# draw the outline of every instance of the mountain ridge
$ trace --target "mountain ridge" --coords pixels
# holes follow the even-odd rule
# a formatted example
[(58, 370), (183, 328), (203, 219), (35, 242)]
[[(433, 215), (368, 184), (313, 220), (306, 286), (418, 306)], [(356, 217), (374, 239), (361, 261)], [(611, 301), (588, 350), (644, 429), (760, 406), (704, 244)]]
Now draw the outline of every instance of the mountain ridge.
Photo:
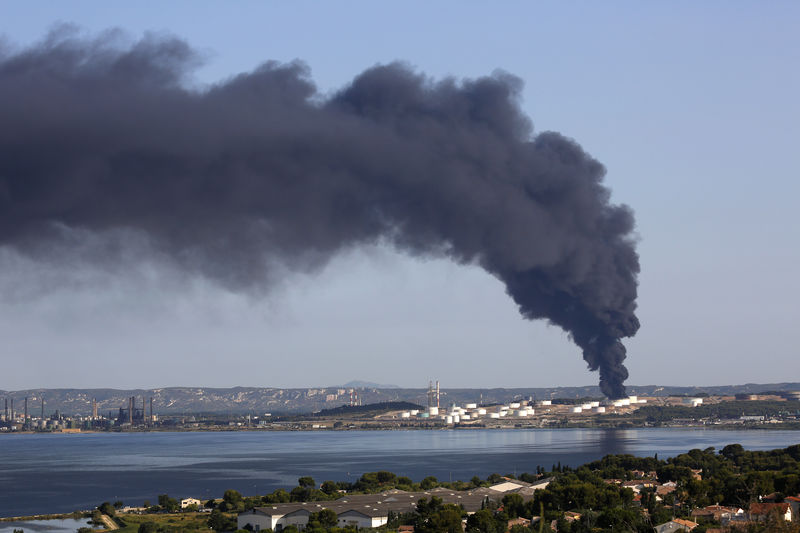
[[(135, 396), (138, 408), (152, 397), (154, 413), (163, 415), (187, 413), (271, 414), (292, 413), (308, 413), (348, 404), (350, 400), (350, 386), (307, 388), (247, 387), (167, 387), (147, 389), (79, 388), (42, 388), (13, 391), (0, 390), (0, 399), (13, 399), (15, 412), (21, 413), (27, 396), (29, 413), (36, 414), (40, 412), (43, 397), (45, 414), (49, 415), (57, 411), (66, 415), (91, 414), (92, 399), (97, 399), (99, 414), (114, 414), (122, 407), (127, 407), (128, 398)], [(442, 388), (440, 401), (442, 405), (476, 402), (487, 404), (506, 402), (521, 398), (545, 399), (556, 398), (602, 398), (598, 386), (578, 387), (520, 388)], [(800, 390), (800, 382), (711, 386), (666, 386), (660, 385), (628, 386), (628, 394), (640, 396), (757, 394), (772, 391), (780, 392)], [(386, 388), (358, 387), (361, 404), (404, 401), (425, 405), (427, 388)]]

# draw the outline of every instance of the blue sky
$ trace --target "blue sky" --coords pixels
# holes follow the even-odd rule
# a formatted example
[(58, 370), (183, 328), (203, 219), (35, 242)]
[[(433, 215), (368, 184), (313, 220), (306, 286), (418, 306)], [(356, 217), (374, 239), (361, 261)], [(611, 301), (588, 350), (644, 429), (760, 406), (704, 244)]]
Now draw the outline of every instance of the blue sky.
[[(800, 69), (799, 4), (792, 2), (610, 2), (606, 3), (350, 2), (183, 2), (131, 4), (85, 1), (0, 3), (0, 32), (8, 49), (36, 43), (56, 22), (74, 23), (91, 35), (118, 26), (134, 39), (149, 31), (178, 35), (202, 53), (206, 62), (195, 73), (194, 84), (211, 84), (269, 60), (306, 62), (322, 92), (334, 90), (371, 65), (401, 60), (435, 78), (481, 76), (502, 68), (525, 81), (522, 105), (538, 131), (555, 130), (573, 138), (606, 166), (614, 201), (630, 205), (636, 213), (641, 263), (638, 336), (628, 341), (631, 384), (710, 384), (790, 381), (798, 351), (795, 332), (800, 312), (800, 224), (797, 220)], [(147, 264), (134, 265), (124, 276), (102, 272), (64, 274), (4, 252), (5, 274), (0, 273), (0, 331), (4, 368), (0, 389), (39, 387), (146, 387), (176, 385), (322, 386), (358, 379), (420, 387), (436, 377), (446, 386), (534, 386), (594, 384), (598, 376), (587, 371), (578, 350), (559, 329), (522, 320), (498, 281), (478, 269), (436, 260), (411, 259), (384, 248), (345, 253), (317, 276), (288, 276), (277, 290), (266, 296), (231, 294), (207, 282)]]

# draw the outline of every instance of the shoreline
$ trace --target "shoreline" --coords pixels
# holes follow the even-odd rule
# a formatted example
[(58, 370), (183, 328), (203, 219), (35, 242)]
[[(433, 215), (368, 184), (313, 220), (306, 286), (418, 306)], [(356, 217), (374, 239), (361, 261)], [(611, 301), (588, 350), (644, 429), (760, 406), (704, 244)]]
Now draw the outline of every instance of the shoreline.
[(72, 519), (91, 518), (90, 511), (75, 511), (68, 513), (54, 513), (9, 517), (0, 517), (0, 522), (19, 522), (39, 520), (57, 520)]
[(598, 430), (638, 430), (642, 429), (683, 430), (692, 429), (738, 431), (800, 431), (800, 424), (704, 424), (667, 426), (633, 425), (602, 426), (586, 424), (571, 425), (546, 426), (536, 425), (479, 426), (471, 425), (441, 426), (388, 426), (384, 427), (364, 426), (340, 428), (283, 427), (217, 428), (182, 428), (107, 430), (109, 431), (93, 430), (62, 432), (56, 431), (24, 431), (2, 432), (0, 436), (23, 435), (56, 435), (65, 436), (107, 434), (186, 433), (232, 433), (299, 432), (312, 432), (321, 433), (371, 431), (470, 431), (485, 430), (489, 431), (504, 430), (522, 431), (539, 430), (593, 429)]

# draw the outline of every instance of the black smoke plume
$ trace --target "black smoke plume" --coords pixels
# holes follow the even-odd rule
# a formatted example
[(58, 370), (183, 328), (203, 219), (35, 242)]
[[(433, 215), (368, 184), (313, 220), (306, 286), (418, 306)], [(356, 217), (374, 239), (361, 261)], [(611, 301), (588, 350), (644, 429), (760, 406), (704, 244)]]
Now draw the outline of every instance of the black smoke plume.
[(78, 235), (115, 235), (127, 231), (147, 240), (155, 253), (229, 287), (245, 289), (272, 284), (280, 268), (314, 270), (344, 248), (385, 241), (410, 254), (444, 256), (460, 263), (476, 263), (501, 280), (526, 319), (545, 319), (569, 332), (592, 370), (599, 370), (601, 390), (611, 398), (624, 396), (625, 350), (619, 339), (635, 335), (639, 323), (634, 313), (639, 266), (633, 236), (634, 220), (630, 208), (609, 203), (610, 191), (602, 184), (605, 168), (571, 140), (551, 131), (533, 135), (531, 124), (518, 105), (521, 81), (503, 72), (473, 80), (431, 79), (400, 63), (368, 68), (340, 91), (326, 96), (317, 91), (304, 64), (268, 64), (210, 87), (192, 88), (189, 77), (199, 58), (183, 40), (150, 36), (126, 45), (114, 32), (91, 40), (59, 29), (33, 47), (0, 53), (0, 245), (33, 254), (61, 249)]

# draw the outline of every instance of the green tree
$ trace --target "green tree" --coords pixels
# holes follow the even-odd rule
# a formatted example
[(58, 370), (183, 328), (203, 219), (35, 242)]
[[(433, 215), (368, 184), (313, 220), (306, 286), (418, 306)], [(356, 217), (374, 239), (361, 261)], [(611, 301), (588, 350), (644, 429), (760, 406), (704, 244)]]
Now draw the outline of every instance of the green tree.
[(116, 511), (113, 505), (109, 502), (104, 502), (99, 505), (97, 509), (102, 513), (112, 517), (116, 515)]
[(236, 520), (225, 515), (218, 509), (213, 509), (207, 523), (210, 528), (217, 532), (232, 531), (236, 529)]
[(324, 481), (321, 485), (320, 490), (326, 494), (331, 495), (337, 494), (339, 489), (337, 484), (333, 481)]
[(454, 505), (447, 505), (441, 506), (440, 502), (439, 505), (435, 511), (427, 513), (426, 517), (420, 516), (415, 524), (415, 533), (463, 533), (462, 524), (462, 509)]
[(163, 494), (158, 496), (158, 505), (163, 509), (172, 512), (176, 511), (179, 507), (179, 502), (175, 498), (171, 498), (168, 494)]
[(263, 499), (265, 503), (286, 503), (291, 501), (291, 496), (286, 490), (282, 489), (277, 489), (272, 493), (264, 496)]
[(467, 522), (466, 533), (503, 533), (505, 530), (505, 524), (499, 524), (493, 512), (487, 509), (481, 509), (468, 517)]
[(439, 483), (436, 477), (432, 476), (428, 476), (422, 480), (420, 485), (423, 490), (429, 490), (436, 487)]
[(504, 510), (508, 514), (509, 518), (516, 518), (527, 514), (525, 502), (520, 494), (509, 494), (504, 496), (502, 500)]
[(298, 484), (300, 487), (304, 487), (309, 488), (315, 487), (315, 482), (313, 478), (309, 476), (303, 476), (298, 479)]
[(330, 509), (324, 509), (318, 512), (312, 513), (309, 516), (309, 525), (314, 524), (323, 529), (327, 530), (337, 526), (338, 522), (337, 513)]
[(377, 479), (379, 483), (384, 484), (396, 482), (395, 481), (397, 477), (394, 473), (387, 471), (378, 471), (377, 474)]
[(228, 512), (243, 511), (245, 507), (245, 503), (243, 497), (238, 491), (231, 489), (225, 491), (222, 502), (218, 506), (221, 511)]

